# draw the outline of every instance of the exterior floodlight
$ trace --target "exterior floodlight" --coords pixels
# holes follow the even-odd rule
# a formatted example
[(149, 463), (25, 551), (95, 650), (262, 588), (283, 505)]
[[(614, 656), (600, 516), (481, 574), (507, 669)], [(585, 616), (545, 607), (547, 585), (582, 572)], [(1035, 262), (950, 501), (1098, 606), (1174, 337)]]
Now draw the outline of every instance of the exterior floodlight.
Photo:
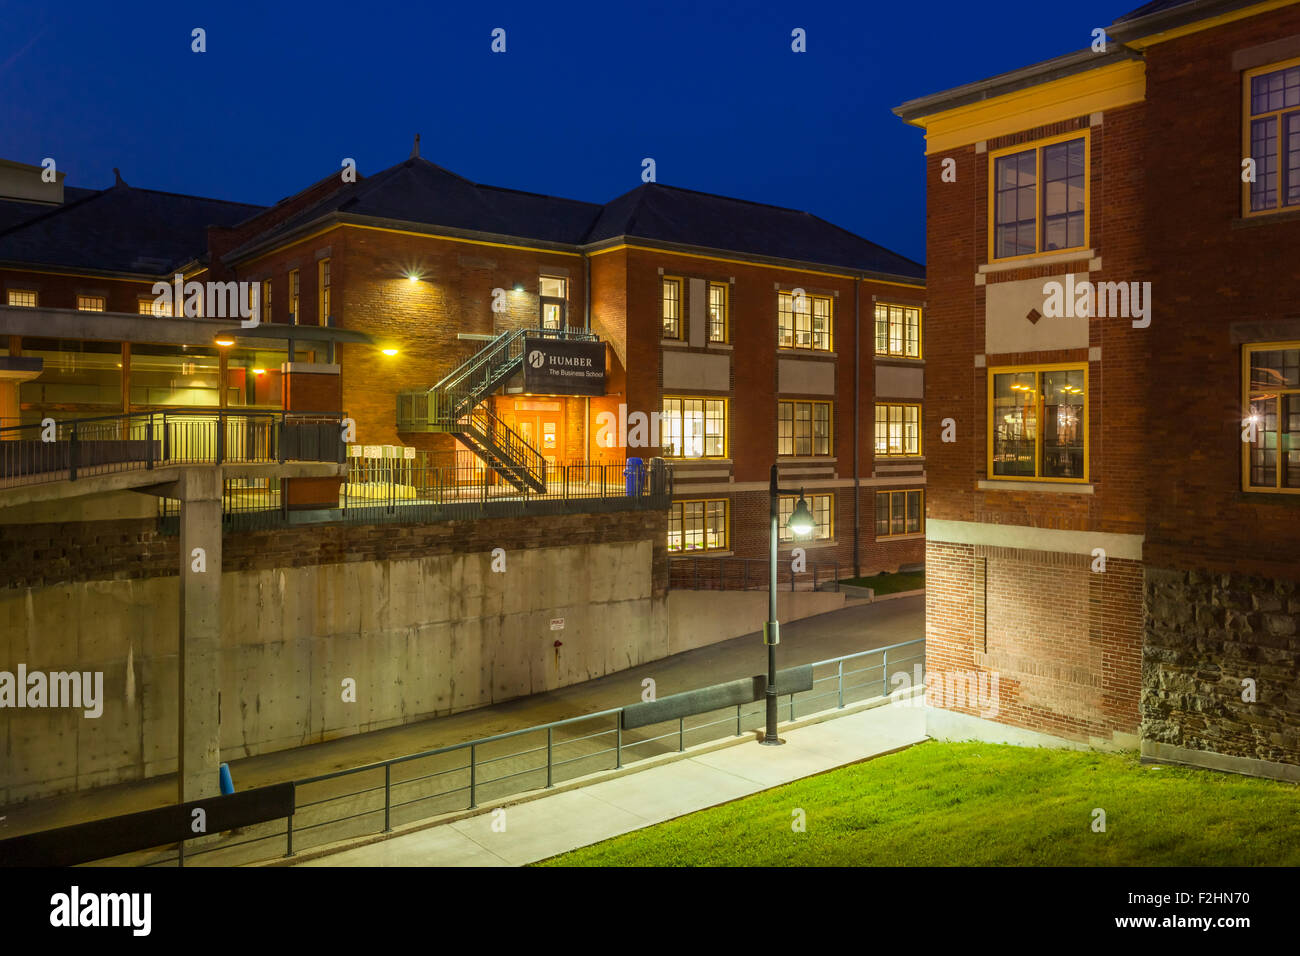
[(523, 282), (516, 282), (513, 287), (514, 292), (523, 292), (525, 288)]

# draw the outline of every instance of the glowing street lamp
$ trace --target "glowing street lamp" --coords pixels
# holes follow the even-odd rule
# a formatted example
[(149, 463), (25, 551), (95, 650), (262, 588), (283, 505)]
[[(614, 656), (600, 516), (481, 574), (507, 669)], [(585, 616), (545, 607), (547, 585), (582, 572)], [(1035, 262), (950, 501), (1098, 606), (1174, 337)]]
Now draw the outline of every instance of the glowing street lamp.
[(768, 649), (768, 675), (766, 693), (766, 729), (762, 744), (776, 746), (784, 743), (778, 736), (776, 669), (775, 647), (779, 640), (779, 624), (777, 620), (777, 580), (779, 495), (799, 494), (799, 498), (786, 525), (795, 537), (804, 537), (816, 530), (816, 523), (801, 489), (796, 491), (778, 488), (777, 467), (774, 463), (770, 473), (770, 548), (769, 613), (764, 629), (764, 641)]

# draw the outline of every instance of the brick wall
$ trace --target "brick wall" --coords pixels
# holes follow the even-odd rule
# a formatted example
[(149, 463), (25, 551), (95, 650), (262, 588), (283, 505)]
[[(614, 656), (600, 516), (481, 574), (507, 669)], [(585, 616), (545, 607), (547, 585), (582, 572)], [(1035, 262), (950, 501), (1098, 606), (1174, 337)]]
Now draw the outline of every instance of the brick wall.
[[(1300, 8), (1290, 6), (1157, 45), (1147, 51), (1148, 157), (1144, 185), (1149, 197), (1148, 245), (1151, 251), (1157, 310), (1152, 321), (1151, 381), (1166, 386), (1150, 390), (1148, 428), (1161, 437), (1149, 445), (1151, 483), (1147, 527), (1147, 556), (1154, 565), (1288, 578), (1300, 564), (1300, 496), (1241, 493), (1242, 376), (1240, 346), (1230, 338), (1233, 323), (1300, 320), (1300, 220), (1294, 214), (1241, 221), (1242, 74), (1232, 69), (1233, 52), (1300, 33)], [(1186, 108), (1193, 89), (1196, 109)], [(1300, 327), (1287, 337), (1300, 339)]]
[(939, 680), (948, 675), (984, 675), (989, 687), (996, 686), (995, 709), (947, 699), (939, 706), (1070, 739), (1112, 741), (1115, 734), (1137, 734), (1140, 679), (1142, 574), (1139, 562), (1109, 559), (1104, 572), (1093, 572), (1088, 556), (928, 541), (927, 547), (927, 671)]

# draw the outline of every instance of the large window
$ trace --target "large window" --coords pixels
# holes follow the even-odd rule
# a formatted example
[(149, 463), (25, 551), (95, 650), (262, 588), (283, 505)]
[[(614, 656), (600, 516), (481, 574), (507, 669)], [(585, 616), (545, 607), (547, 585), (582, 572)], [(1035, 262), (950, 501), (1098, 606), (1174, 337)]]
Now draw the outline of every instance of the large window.
[(664, 397), (661, 419), (661, 446), (664, 457), (675, 458), (723, 458), (726, 453), (726, 426), (727, 412), (725, 399)]
[(663, 339), (682, 339), (681, 292), (682, 284), (680, 279), (674, 278), (663, 278), (662, 285)]
[(875, 307), (875, 352), (879, 355), (912, 358), (921, 358), (921, 314), (919, 308), (879, 303)]
[(797, 538), (787, 526), (799, 496), (783, 496), (779, 497), (778, 540), (782, 542), (832, 540), (834, 536), (834, 494), (815, 494), (804, 497), (817, 525), (811, 534)]
[(778, 456), (825, 456), (831, 454), (831, 433), (832, 405), (827, 402), (805, 401), (779, 401), (778, 406)]
[(7, 292), (7, 305), (14, 306), (35, 308), (37, 305), (37, 292), (33, 290), (8, 289)]
[(876, 522), (875, 535), (877, 539), (901, 535), (919, 533), (924, 530), (924, 493), (922, 489), (877, 492), (875, 516)]
[(540, 322), (543, 329), (559, 330), (564, 328), (566, 323), (567, 293), (568, 283), (566, 278), (547, 276), (540, 276), (539, 280)]
[(1065, 481), (1085, 481), (1087, 477), (1086, 458), (1086, 408), (1087, 366), (1079, 365), (1013, 369), (991, 369), (989, 373), (990, 446), (989, 477), (1013, 477)]
[(710, 282), (708, 287), (709, 303), (709, 313), (708, 342), (727, 342), (728, 285), (721, 283), (714, 283)]
[(877, 457), (920, 456), (920, 429), (921, 407), (916, 404), (887, 404), (875, 405), (875, 453)]
[(331, 262), (329, 258), (322, 258), (318, 264), (319, 306), (318, 321), (320, 325), (325, 326), (330, 323), (331, 309)]
[(1088, 133), (1064, 136), (1027, 149), (1016, 147), (991, 154), (992, 172), (990, 186), (990, 242), (994, 259), (1081, 248), (1087, 245), (1088, 201)]
[(1246, 346), (1245, 351), (1245, 376), (1247, 413), (1243, 445), (1244, 484), (1247, 490), (1300, 492), (1300, 342)]
[(797, 296), (792, 291), (778, 293), (778, 343), (780, 347), (830, 351), (832, 347), (832, 328), (833, 310), (831, 297), (803, 293)]
[(293, 324), (299, 324), (300, 284), (300, 277), (299, 270), (295, 269), (288, 272), (289, 286), (289, 297), (290, 319)]
[(1255, 161), (1255, 182), (1243, 184), (1248, 197), (1249, 213), (1271, 212), (1300, 205), (1300, 59), (1246, 73), (1245, 143), (1246, 155)]
[(674, 501), (669, 508), (668, 552), (688, 552), (726, 550), (728, 529), (727, 512), (727, 501), (723, 499)]

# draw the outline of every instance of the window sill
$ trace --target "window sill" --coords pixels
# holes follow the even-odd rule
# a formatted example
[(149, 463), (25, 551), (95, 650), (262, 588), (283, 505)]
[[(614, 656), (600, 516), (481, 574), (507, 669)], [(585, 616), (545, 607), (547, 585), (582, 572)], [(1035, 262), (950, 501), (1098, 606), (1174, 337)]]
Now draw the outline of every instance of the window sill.
[(689, 347), (689, 343), (686, 341), (678, 339), (661, 339), (661, 347), (681, 348), (685, 348)]
[(835, 540), (828, 540), (822, 539), (822, 540), (802, 542), (803, 541), (785, 542), (778, 542), (778, 553), (783, 552), (789, 552), (798, 547), (809, 550), (838, 547), (838, 542)]
[(925, 533), (923, 532), (917, 532), (895, 535), (887, 535), (883, 536), (877, 535), (875, 539), (878, 542), (887, 542), (925, 539)]
[(876, 452), (874, 458), (877, 464), (924, 464), (926, 458), (922, 455), (888, 455)]
[(730, 550), (713, 550), (698, 549), (688, 551), (684, 550), (672, 551), (668, 551), (669, 558), (694, 558), (699, 557), (708, 558), (729, 557), (734, 556), (734, 551)]
[(984, 274), (1011, 271), (1022, 268), (1029, 268), (1094, 258), (1095, 252), (1090, 248), (1034, 254), (1012, 259), (997, 260), (978, 266), (977, 274)]
[(1067, 494), (1079, 494), (1090, 495), (1094, 493), (1094, 485), (1086, 482), (1000, 479), (978, 480), (977, 485), (978, 490), (995, 491), (1022, 491)]
[(794, 356), (820, 358), (832, 360), (837, 358), (837, 354), (833, 351), (818, 350), (814, 349), (778, 346), (777, 351), (778, 356)]
[(924, 358), (917, 358), (902, 356), (875, 354), (874, 361), (879, 364), (899, 365), (905, 367), (922, 367), (926, 364)]
[(710, 466), (725, 465), (733, 465), (733, 460), (729, 458), (687, 458), (664, 456), (658, 456), (663, 458), (667, 463), (674, 465), (684, 465), (697, 464)]
[(707, 342), (706, 347), (710, 349), (715, 349), (727, 351), (734, 351), (734, 345), (726, 342)]
[(837, 463), (837, 457), (827, 456), (810, 456), (778, 455), (777, 460), (778, 465), (791, 464), (795, 464), (832, 465)]
[(1247, 216), (1240, 216), (1230, 221), (1230, 227), (1234, 229), (1241, 228), (1248, 228), (1269, 223), (1283, 223), (1300, 221), (1300, 208), (1291, 207), (1283, 210), (1265, 212)]

